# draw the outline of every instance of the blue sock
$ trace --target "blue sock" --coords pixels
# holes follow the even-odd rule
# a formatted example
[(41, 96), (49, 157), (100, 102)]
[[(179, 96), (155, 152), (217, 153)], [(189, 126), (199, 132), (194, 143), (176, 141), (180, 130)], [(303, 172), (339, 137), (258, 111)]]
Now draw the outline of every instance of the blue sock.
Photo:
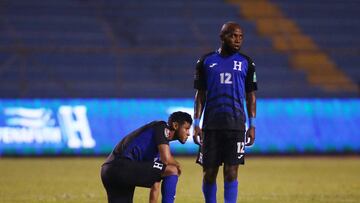
[(216, 203), (216, 197), (217, 187), (216, 183), (211, 183), (213, 184), (204, 183), (203, 181), (202, 190), (205, 198), (205, 202), (208, 203)]
[(236, 203), (237, 201), (238, 186), (238, 182), (237, 180), (233, 180), (235, 181), (227, 182), (225, 180), (224, 185), (224, 195), (225, 203)]
[(176, 186), (178, 181), (178, 176), (176, 175), (170, 175), (172, 176), (167, 176), (163, 178), (161, 190), (162, 196), (162, 203), (173, 203), (175, 199), (176, 190)]

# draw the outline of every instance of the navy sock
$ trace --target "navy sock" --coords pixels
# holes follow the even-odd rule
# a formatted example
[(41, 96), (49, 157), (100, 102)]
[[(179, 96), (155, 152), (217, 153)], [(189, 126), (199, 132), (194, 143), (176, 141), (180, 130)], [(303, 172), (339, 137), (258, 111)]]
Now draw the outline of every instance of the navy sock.
[(216, 197), (217, 187), (216, 183), (208, 184), (203, 182), (202, 189), (205, 199), (205, 202), (208, 203), (216, 203)]
[(172, 176), (167, 176), (163, 178), (161, 190), (162, 196), (162, 203), (173, 203), (175, 199), (176, 190), (176, 186), (178, 181), (178, 176), (176, 175), (170, 175)]
[(233, 180), (235, 181), (227, 182), (225, 180), (224, 185), (224, 195), (225, 203), (236, 203), (237, 199), (238, 187), (238, 182), (237, 180)]

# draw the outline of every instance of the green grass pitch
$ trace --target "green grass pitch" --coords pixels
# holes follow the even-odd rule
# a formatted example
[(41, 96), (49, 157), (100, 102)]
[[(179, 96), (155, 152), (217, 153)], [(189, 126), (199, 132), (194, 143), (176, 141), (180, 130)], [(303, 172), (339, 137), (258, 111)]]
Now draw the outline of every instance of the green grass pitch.
[[(246, 165), (239, 168), (239, 191), (238, 202), (253, 203), (316, 203), (360, 202), (360, 157), (253, 157), (246, 160)], [(26, 203), (57, 202), (87, 203), (92, 202), (106, 202), (106, 196), (99, 176), (100, 166), (105, 158), (81, 158), (0, 158), (0, 203), (15, 203), (22, 202)], [(182, 165), (182, 173), (178, 184), (176, 202), (181, 203), (198, 203), (203, 202), (201, 189), (202, 171), (200, 167), (194, 163), (194, 157), (176, 157)], [(148, 202), (148, 189), (138, 187), (135, 192), (134, 203)], [(218, 182), (218, 202), (223, 202), (222, 173), (219, 171)]]

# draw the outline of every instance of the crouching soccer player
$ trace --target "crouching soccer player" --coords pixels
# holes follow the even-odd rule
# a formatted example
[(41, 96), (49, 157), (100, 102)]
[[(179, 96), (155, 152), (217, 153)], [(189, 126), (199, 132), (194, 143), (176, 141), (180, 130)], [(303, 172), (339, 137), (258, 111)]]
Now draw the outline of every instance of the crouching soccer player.
[[(102, 166), (101, 171), (101, 176), (102, 182), (106, 190), (109, 203), (122, 203), (133, 202), (133, 197), (136, 186), (151, 188), (156, 182), (162, 181), (161, 190), (163, 203), (174, 202), (178, 177), (181, 173), (180, 165), (173, 157), (170, 151), (169, 142), (174, 140), (178, 140), (183, 144), (186, 142), (192, 122), (191, 116), (187, 113), (178, 111), (171, 114), (167, 123), (164, 121), (154, 121), (143, 126), (137, 129), (126, 136), (117, 144)], [(159, 156), (161, 161), (156, 160)]]

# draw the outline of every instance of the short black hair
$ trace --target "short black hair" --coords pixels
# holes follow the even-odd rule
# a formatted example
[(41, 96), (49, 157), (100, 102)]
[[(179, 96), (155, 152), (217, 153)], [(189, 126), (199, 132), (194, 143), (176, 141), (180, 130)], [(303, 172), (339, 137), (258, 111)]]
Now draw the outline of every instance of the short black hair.
[(175, 112), (174, 112), (169, 116), (168, 123), (171, 127), (171, 123), (176, 122), (177, 122), (181, 125), (185, 123), (186, 122), (187, 122), (191, 125), (193, 120), (192, 119), (191, 115), (185, 112), (179, 111)]

